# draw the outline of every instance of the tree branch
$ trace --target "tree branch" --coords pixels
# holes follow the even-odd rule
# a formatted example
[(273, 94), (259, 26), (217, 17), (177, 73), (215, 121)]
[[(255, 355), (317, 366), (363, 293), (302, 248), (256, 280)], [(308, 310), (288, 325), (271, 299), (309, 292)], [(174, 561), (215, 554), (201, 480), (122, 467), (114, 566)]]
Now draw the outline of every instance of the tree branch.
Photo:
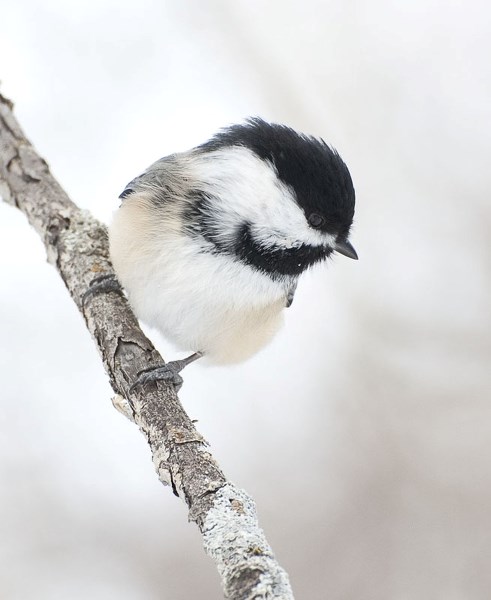
[(162, 383), (147, 385), (130, 393), (129, 389), (138, 372), (151, 366), (162, 364), (163, 360), (142, 331), (124, 296), (115, 292), (90, 295), (84, 303), (83, 298), (95, 276), (113, 274), (109, 258), (106, 228), (87, 212), (80, 209), (72, 202), (50, 173), (48, 166), (25, 137), (12, 112), (13, 104), (0, 94), (0, 194), (4, 200), (20, 209), (44, 241), (49, 261), (56, 267), (95, 341), (119, 403), (124, 405), (126, 412), (138, 426), (148, 441), (157, 473), (161, 482), (172, 487), (175, 494), (185, 501), (189, 509), (189, 518), (196, 522), (202, 534), (205, 551), (214, 559), (221, 576), (225, 597), (236, 600), (268, 599), (294, 600), (287, 574), (278, 564), (258, 523), (253, 499), (227, 480), (208, 449), (208, 444), (199, 433), (182, 407), (173, 386)]

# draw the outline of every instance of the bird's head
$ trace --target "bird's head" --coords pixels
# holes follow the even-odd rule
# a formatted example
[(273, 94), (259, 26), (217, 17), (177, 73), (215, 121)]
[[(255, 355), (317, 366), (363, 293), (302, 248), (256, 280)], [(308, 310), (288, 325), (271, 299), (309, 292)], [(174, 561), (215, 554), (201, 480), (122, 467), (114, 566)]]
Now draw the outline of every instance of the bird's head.
[(194, 151), (192, 160), (196, 191), (201, 233), (221, 251), (233, 254), (253, 267), (277, 276), (296, 276), (313, 264), (336, 252), (357, 260), (357, 255), (349, 240), (349, 234), (354, 215), (355, 192), (349, 171), (339, 154), (322, 140), (301, 134), (286, 126), (268, 123), (257, 117), (242, 124), (232, 126), (222, 131)]

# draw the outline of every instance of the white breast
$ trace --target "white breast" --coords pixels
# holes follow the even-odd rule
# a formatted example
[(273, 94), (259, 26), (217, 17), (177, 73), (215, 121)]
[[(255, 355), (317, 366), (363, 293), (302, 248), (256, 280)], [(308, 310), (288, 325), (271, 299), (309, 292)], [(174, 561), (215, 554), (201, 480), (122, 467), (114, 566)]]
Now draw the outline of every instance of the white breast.
[(147, 194), (141, 193), (129, 196), (116, 214), (109, 231), (111, 259), (118, 276), (138, 317), (148, 324), (157, 327), (171, 341), (185, 351), (202, 351), (214, 363), (237, 362), (248, 358), (269, 342), (282, 324), (286, 293), (285, 286), (252, 268), (226, 256), (204, 252), (199, 242), (180, 233), (181, 222), (173, 221), (161, 211), (157, 213)]

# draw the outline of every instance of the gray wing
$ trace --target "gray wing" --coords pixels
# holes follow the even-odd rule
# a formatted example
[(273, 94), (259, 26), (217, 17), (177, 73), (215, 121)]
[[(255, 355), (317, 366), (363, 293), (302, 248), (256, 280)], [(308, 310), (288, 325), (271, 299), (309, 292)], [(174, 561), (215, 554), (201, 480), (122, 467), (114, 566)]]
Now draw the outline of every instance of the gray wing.
[(293, 301), (298, 282), (296, 279), (290, 286), (287, 292), (286, 301), (286, 308), (290, 307)]
[(146, 190), (150, 190), (158, 195), (161, 191), (165, 193), (170, 185), (175, 184), (175, 175), (173, 178), (173, 169), (175, 154), (162, 158), (151, 165), (146, 171), (129, 182), (119, 197), (122, 200), (133, 193)]
[(132, 194), (135, 190), (134, 191), (133, 185), (136, 180), (133, 180), (129, 183), (128, 183), (123, 191), (119, 196), (120, 199), (123, 200), (128, 196)]

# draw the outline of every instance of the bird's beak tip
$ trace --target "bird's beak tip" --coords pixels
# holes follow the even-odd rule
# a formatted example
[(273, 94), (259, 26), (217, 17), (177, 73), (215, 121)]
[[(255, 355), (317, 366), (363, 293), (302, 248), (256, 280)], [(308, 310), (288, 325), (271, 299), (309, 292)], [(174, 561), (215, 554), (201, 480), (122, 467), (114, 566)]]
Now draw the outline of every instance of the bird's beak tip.
[(335, 251), (351, 259), (358, 260), (358, 256), (356, 251), (352, 245), (348, 240), (342, 240), (337, 242), (335, 247)]

